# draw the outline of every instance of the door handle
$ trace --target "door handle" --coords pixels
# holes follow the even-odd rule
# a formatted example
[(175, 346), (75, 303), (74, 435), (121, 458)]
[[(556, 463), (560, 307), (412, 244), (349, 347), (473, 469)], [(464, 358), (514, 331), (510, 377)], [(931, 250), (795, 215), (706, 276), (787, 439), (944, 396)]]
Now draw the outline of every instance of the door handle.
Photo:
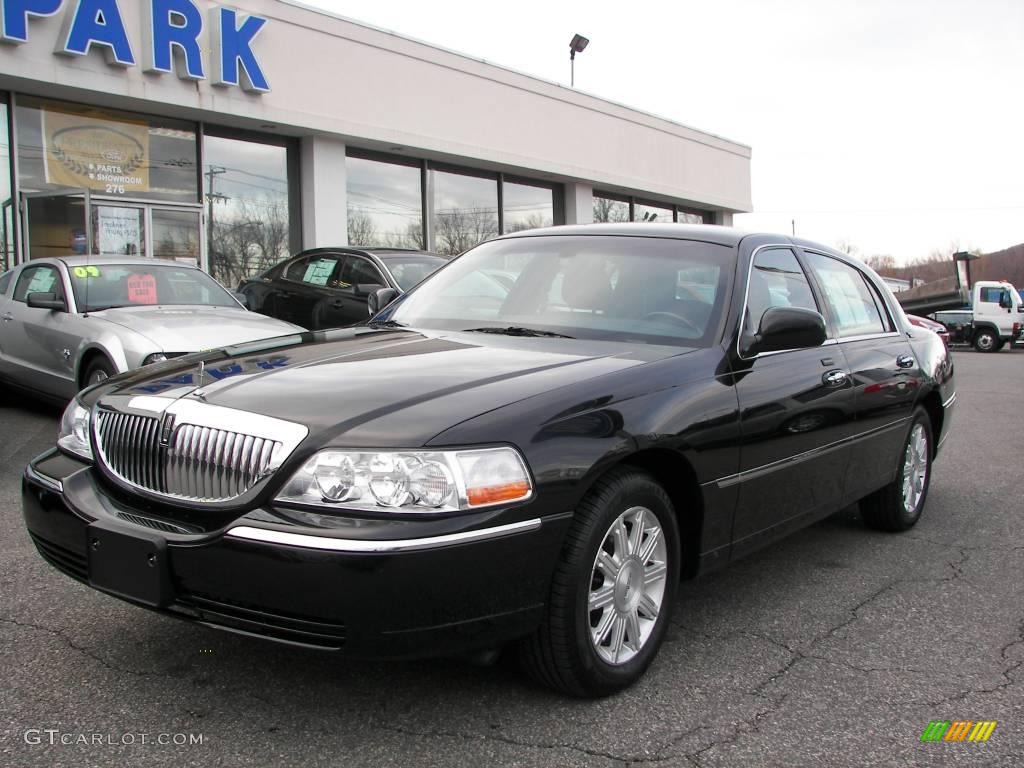
[(908, 355), (902, 355), (897, 358), (896, 362), (898, 367), (902, 369), (909, 368), (913, 366), (915, 361), (913, 357)]
[(837, 369), (825, 373), (822, 378), (824, 383), (828, 386), (833, 387), (837, 387), (845, 385), (849, 379), (848, 374), (845, 372)]
[(4, 321), (9, 321), (13, 320), (13, 314), (9, 312), (8, 312), (0, 316)]

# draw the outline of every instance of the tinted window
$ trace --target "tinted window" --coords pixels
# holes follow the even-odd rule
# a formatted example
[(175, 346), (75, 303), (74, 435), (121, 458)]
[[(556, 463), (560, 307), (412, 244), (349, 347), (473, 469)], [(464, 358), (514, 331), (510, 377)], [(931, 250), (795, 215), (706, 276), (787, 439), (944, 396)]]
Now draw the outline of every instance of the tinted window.
[(55, 293), (59, 299), (63, 296), (63, 291), (58, 270), (50, 266), (41, 265), (23, 269), (16, 286), (13, 299), (20, 302), (25, 302), (28, 294), (33, 293)]
[(290, 280), (298, 282), (302, 280), (305, 272), (306, 267), (309, 263), (312, 257), (303, 257), (295, 260), (288, 265), (284, 273), (284, 278)]
[(404, 258), (388, 258), (384, 260), (385, 265), (402, 290), (406, 292), (446, 263), (445, 259), (429, 256), (413, 257)]
[(796, 307), (820, 311), (816, 303), (807, 278), (792, 251), (788, 249), (769, 249), (758, 252), (751, 269), (744, 329), (748, 333), (754, 333), (758, 330), (762, 316), (767, 309), (774, 307)]
[(367, 260), (358, 257), (350, 256), (344, 273), (342, 278), (345, 283), (356, 285), (357, 284), (375, 284), (383, 286), (388, 285), (377, 268)]
[(341, 257), (337, 256), (323, 256), (309, 259), (303, 263), (299, 280), (307, 285), (326, 286), (330, 283)]
[(552, 236), (514, 239), (486, 243), (456, 259), (398, 306), (391, 319), (415, 327), (462, 330), (484, 327), (520, 326), (582, 338), (620, 340), (708, 347), (714, 338), (734, 261), (732, 247), (666, 238), (636, 238), (607, 236)]
[(237, 302), (210, 276), (199, 270), (155, 263), (151, 264), (106, 264), (70, 267), (69, 272), (79, 312), (94, 311), (116, 307), (150, 305), (201, 305), (239, 308)]
[(0, 296), (5, 295), (10, 283), (13, 276), (13, 271), (9, 271), (4, 274), (0, 276)]
[(998, 304), (1002, 300), (1003, 296), (1008, 294), (1002, 287), (982, 287), (979, 292), (979, 300), (982, 302), (988, 302)]
[(836, 323), (839, 336), (845, 337), (886, 332), (889, 328), (887, 321), (883, 319), (875, 294), (860, 271), (838, 260), (815, 253), (807, 253), (811, 267), (824, 293), (824, 298)]

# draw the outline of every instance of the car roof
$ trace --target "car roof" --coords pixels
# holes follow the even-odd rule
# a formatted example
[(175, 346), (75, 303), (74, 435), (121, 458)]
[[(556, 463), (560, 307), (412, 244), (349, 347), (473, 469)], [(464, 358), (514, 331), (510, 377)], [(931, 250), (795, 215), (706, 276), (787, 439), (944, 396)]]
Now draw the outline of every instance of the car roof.
[[(725, 226), (688, 224), (627, 222), (619, 223), (599, 223), (555, 226), (521, 231), (504, 235), (501, 239), (551, 235), (557, 236), (576, 235), (593, 235), (676, 238), (681, 239), (691, 239), (731, 246), (737, 245), (744, 237), (754, 234), (769, 234), (744, 231)], [(779, 235), (786, 242), (793, 242), (790, 237)]]
[(172, 259), (120, 256), (93, 256), (77, 255), (73, 256), (50, 257), (42, 259), (35, 259), (28, 263), (52, 263), (61, 262), (71, 267), (85, 265), (144, 265), (165, 264), (184, 268), (199, 269), (195, 263), (181, 262)]

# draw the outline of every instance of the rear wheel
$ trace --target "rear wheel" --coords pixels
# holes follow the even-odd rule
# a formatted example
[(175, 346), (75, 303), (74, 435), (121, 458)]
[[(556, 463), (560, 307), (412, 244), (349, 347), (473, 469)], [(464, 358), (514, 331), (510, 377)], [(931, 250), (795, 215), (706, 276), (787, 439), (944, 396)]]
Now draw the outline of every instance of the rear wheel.
[(901, 454), (896, 478), (893, 482), (862, 500), (859, 506), (865, 522), (871, 528), (894, 532), (904, 531), (914, 526), (921, 516), (928, 492), (933, 451), (931, 422), (926, 412), (919, 407), (915, 413)]
[(985, 328), (976, 332), (974, 339), (974, 346), (977, 351), (982, 352), (996, 352), (1000, 347), (999, 338), (995, 331)]
[(654, 479), (639, 470), (615, 469), (599, 481), (578, 506), (552, 581), (551, 591), (541, 628), (521, 644), (521, 660), (526, 671), (543, 684), (575, 696), (592, 697), (608, 695), (631, 685), (642, 675), (655, 656), (666, 630), (679, 578), (680, 562), (679, 534), (671, 499)]

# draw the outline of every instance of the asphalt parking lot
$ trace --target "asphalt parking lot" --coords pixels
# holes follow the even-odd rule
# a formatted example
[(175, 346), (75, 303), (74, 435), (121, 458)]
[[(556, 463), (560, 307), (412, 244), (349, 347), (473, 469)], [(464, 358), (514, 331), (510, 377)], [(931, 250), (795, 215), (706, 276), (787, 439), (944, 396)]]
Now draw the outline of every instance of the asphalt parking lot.
[[(959, 405), (956, 427), (936, 465), (925, 515), (917, 528), (902, 536), (868, 531), (851, 508), (731, 567), (683, 585), (668, 640), (642, 683), (619, 696), (595, 702), (567, 700), (530, 684), (510, 662), (482, 669), (451, 660), (393, 664), (352, 662), (195, 626), (137, 609), (83, 587), (44, 564), (31, 545), (20, 515), (20, 475), (29, 458), (53, 445), (60, 411), (0, 391), (0, 659), (0, 764), (7, 766), (199, 765), (484, 766), (729, 766), (1024, 765), (1024, 412), (1020, 406), (1024, 356), (1019, 350), (992, 355), (956, 352)], [(920, 742), (924, 728), (933, 720), (999, 721), (987, 743)], [(202, 743), (152, 744), (163, 735)]]

